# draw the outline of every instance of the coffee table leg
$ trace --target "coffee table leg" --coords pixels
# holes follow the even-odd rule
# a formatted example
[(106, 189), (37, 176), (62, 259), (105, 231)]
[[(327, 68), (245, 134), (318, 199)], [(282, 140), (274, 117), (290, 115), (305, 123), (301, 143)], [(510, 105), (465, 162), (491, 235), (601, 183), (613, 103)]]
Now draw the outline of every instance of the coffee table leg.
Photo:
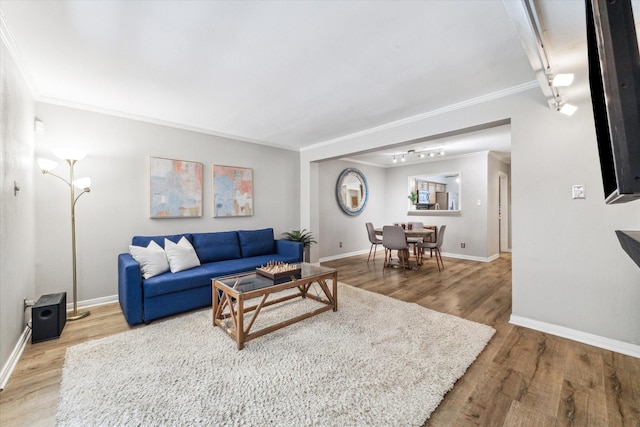
[(333, 275), (332, 279), (333, 283), (333, 291), (334, 305), (333, 310), (334, 312), (338, 311), (338, 298), (337, 279), (337, 272)]
[(237, 301), (237, 321), (236, 323), (237, 327), (236, 334), (237, 344), (238, 350), (242, 350), (244, 346), (244, 340), (245, 336), (244, 327), (244, 302), (241, 296)]
[(212, 319), (213, 325), (215, 328), (216, 324), (216, 315), (218, 307), (217, 289), (216, 288), (214, 284), (212, 287), (212, 302), (213, 300), (212, 307)]

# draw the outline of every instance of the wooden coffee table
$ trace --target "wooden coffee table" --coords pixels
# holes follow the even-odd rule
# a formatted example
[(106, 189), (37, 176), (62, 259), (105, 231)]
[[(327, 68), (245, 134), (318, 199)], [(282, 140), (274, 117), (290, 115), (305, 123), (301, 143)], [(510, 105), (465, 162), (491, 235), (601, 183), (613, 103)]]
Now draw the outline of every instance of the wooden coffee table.
[[(313, 316), (329, 310), (337, 311), (338, 307), (337, 280), (337, 270), (305, 263), (300, 263), (301, 270), (299, 278), (291, 277), (287, 282), (274, 284), (273, 280), (258, 275), (254, 272), (216, 278), (212, 279), (212, 285), (213, 325), (220, 327), (237, 342), (237, 347), (240, 351), (246, 342), (250, 340)], [(251, 329), (262, 308), (268, 306), (290, 300), (296, 298), (309, 298), (320, 302), (323, 306), (314, 310), (261, 329), (252, 332)], [(315, 283), (322, 290), (316, 295), (308, 292)], [(274, 294), (290, 289), (297, 289), (297, 292), (284, 294), (279, 296)], [(256, 299), (257, 304), (245, 307), (245, 303), (251, 299)], [(327, 280), (332, 280), (332, 290), (327, 283)], [(250, 314), (246, 320), (244, 314)]]

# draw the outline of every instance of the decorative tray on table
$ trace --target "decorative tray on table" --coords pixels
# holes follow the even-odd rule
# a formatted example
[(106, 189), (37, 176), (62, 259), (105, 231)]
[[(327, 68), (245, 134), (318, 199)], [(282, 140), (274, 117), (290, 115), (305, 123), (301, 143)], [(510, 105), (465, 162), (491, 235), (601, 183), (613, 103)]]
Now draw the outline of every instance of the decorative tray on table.
[(270, 279), (276, 282), (285, 281), (284, 279), (288, 280), (293, 276), (297, 278), (301, 278), (301, 268), (296, 265), (292, 265), (287, 263), (271, 261), (266, 265), (256, 268), (256, 274)]

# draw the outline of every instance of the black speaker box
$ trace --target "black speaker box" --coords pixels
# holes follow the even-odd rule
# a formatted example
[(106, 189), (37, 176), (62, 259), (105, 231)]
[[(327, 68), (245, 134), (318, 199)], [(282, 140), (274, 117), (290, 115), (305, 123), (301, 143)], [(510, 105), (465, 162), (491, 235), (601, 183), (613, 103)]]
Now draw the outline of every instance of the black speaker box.
[(32, 343), (35, 343), (52, 339), (59, 338), (66, 323), (66, 292), (62, 293), (42, 295), (32, 308)]

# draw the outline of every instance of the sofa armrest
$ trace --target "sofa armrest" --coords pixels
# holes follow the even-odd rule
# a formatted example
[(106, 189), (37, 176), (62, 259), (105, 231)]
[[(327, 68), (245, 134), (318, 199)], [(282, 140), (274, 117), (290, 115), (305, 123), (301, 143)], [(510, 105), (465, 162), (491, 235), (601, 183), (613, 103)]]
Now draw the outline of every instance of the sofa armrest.
[(302, 243), (293, 241), (285, 240), (275, 240), (276, 246), (276, 251), (278, 254), (297, 259), (296, 263), (297, 262), (303, 262), (303, 252), (304, 248)]
[(118, 256), (118, 296), (121, 308), (128, 324), (131, 325), (142, 323), (144, 319), (143, 314), (143, 297), (142, 276), (139, 263), (128, 253), (123, 253)]

